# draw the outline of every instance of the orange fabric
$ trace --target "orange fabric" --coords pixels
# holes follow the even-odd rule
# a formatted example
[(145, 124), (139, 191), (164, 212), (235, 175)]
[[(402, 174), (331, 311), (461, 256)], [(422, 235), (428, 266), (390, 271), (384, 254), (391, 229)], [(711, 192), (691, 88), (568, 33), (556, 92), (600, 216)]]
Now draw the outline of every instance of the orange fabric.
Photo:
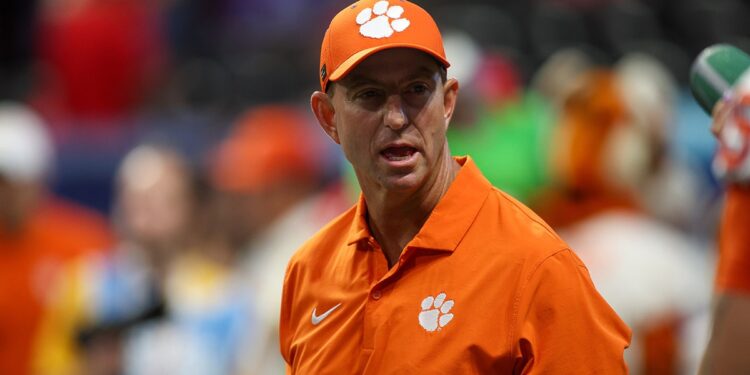
[(0, 374), (24, 375), (30, 373), (34, 342), (38, 326), (43, 314), (46, 294), (50, 289), (50, 283), (56, 278), (55, 273), (66, 262), (78, 256), (108, 248), (112, 240), (105, 221), (94, 214), (66, 203), (58, 202), (49, 202), (32, 217), (21, 232), (14, 234), (7, 233), (0, 229)]
[(680, 347), (680, 343), (679, 339), (682, 322), (678, 315), (664, 320), (663, 322), (646, 330), (644, 337), (642, 339), (643, 350), (644, 356), (642, 374), (647, 375), (671, 375), (678, 374)]
[[(622, 353), (629, 343), (630, 331), (595, 289), (583, 264), (559, 237), (530, 210), (504, 193), (492, 187), (469, 158), (457, 158), (463, 166), (448, 191), (435, 208), (422, 228), (401, 254), (399, 261), (389, 270), (384, 254), (367, 227), (365, 199), (330, 223), (303, 246), (290, 261), (284, 286), (280, 327), (281, 350), (292, 374), (325, 374), (332, 373), (387, 374), (399, 373), (486, 374), (621, 374), (627, 372)], [(424, 298), (445, 295), (443, 305)], [(312, 322), (323, 314), (329, 314), (316, 326)], [(442, 318), (430, 318), (430, 310)]]
[[(355, 3), (343, 9), (334, 17), (325, 33), (321, 48), (320, 69), (320, 80), (322, 91), (326, 90), (328, 81), (336, 81), (344, 76), (360, 62), (374, 53), (389, 48), (405, 47), (417, 49), (432, 55), (446, 67), (450, 65), (447, 60), (443, 46), (441, 34), (435, 22), (427, 12), (416, 4), (406, 1), (391, 1), (387, 7), (382, 7), (383, 11), (397, 8), (388, 7), (400, 7), (404, 12), (394, 11), (384, 14), (378, 12), (383, 4), (376, 6), (381, 0), (364, 0)], [(374, 20), (378, 17), (386, 17), (378, 21), (386, 21), (385, 27), (391, 30), (391, 35), (367, 36), (368, 32), (361, 33), (365, 21)], [(397, 19), (408, 20), (408, 26), (401, 31), (393, 29), (393, 21)], [(360, 14), (370, 8), (370, 17), (361, 18)]]
[(716, 281), (716, 287), (719, 291), (726, 292), (732, 291), (750, 294), (750, 191), (750, 187), (745, 187), (734, 185), (728, 188), (719, 237), (719, 249), (720, 253)]
[(540, 194), (536, 199), (535, 209), (554, 229), (574, 224), (589, 217), (611, 209), (639, 209), (637, 202), (626, 189), (612, 182), (611, 173), (605, 166), (608, 141), (617, 126), (630, 126), (623, 122), (627, 116), (623, 102), (618, 93), (614, 73), (607, 70), (594, 70), (586, 74), (579, 87), (567, 99), (564, 105), (559, 126), (560, 135), (556, 137), (557, 154), (553, 156), (552, 163), (561, 179), (560, 186), (553, 186)]
[(614, 210), (640, 211), (638, 204), (626, 194), (617, 194), (613, 192), (581, 191), (557, 189), (552, 189), (541, 194), (535, 199), (535, 212), (554, 228), (565, 228), (576, 224), (596, 215)]
[(567, 184), (572, 187), (580, 189), (607, 189), (612, 188), (608, 172), (604, 167), (606, 139), (610, 136), (615, 126), (622, 126), (626, 116), (624, 104), (617, 91), (614, 73), (606, 70), (594, 70), (586, 75), (581, 87), (572, 94), (567, 100), (564, 107), (560, 126), (569, 134), (569, 144), (565, 145), (563, 152), (568, 154), (562, 159), (568, 161), (562, 171)]
[(222, 143), (216, 153), (212, 173), (212, 182), (218, 189), (229, 191), (256, 191), (290, 179), (296, 180), (314, 178), (322, 166), (322, 150), (317, 132), (313, 134), (310, 121), (301, 111), (293, 107), (277, 106), (265, 106), (249, 111), (238, 120), (236, 127), (227, 140)]

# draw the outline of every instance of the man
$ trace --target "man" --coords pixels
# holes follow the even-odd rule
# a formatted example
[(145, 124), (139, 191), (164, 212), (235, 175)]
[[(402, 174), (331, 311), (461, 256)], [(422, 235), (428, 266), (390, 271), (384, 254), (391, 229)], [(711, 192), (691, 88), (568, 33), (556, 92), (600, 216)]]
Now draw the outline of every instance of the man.
[[(49, 289), (51, 295), (38, 342), (39, 362), (37, 368), (39, 374), (110, 374), (131, 373), (134, 363), (144, 360), (140, 352), (134, 351), (137, 336), (133, 332), (140, 334), (165, 315), (165, 294), (173, 266), (196, 242), (201, 214), (202, 192), (186, 159), (179, 151), (166, 145), (140, 144), (126, 154), (116, 172), (116, 195), (113, 221), (116, 225), (117, 239), (107, 252), (79, 256), (67, 264)], [(161, 352), (153, 334), (148, 345), (149, 353)], [(174, 313), (174, 306), (169, 305), (169, 313)], [(167, 362), (163, 355), (160, 360)]]
[(750, 120), (747, 109), (750, 102), (750, 56), (732, 45), (718, 44), (707, 48), (699, 55), (693, 65), (690, 78), (693, 95), (705, 111), (713, 117), (711, 131), (720, 143), (712, 164), (718, 177), (728, 182), (725, 204), (723, 209), (719, 233), (719, 255), (715, 286), (715, 301), (712, 336), (705, 353), (700, 374), (747, 374), (750, 370), (750, 359), (745, 348), (750, 340), (750, 324), (746, 321), (750, 310), (750, 236), (747, 227), (750, 222), (750, 159), (748, 152), (750, 148)]
[(340, 146), (353, 167), (363, 192), (357, 205), (327, 225), (295, 254), (287, 269), (282, 300), (280, 331), (281, 349), (291, 374), (521, 373), (525, 374), (626, 373), (622, 352), (628, 346), (630, 331), (596, 291), (583, 264), (545, 223), (524, 206), (490, 185), (469, 157), (451, 158), (445, 135), (458, 95), (458, 82), (444, 77), (448, 66), (437, 25), (423, 9), (407, 1), (366, 0), (345, 8), (332, 21), (322, 42), (320, 80), (322, 91), (313, 93), (310, 104), (322, 128)]
[(630, 106), (628, 100), (632, 95), (628, 85), (637, 85), (641, 93), (653, 89), (649, 82), (660, 82), (651, 74), (643, 74), (649, 78), (629, 77), (627, 86), (616, 69), (597, 68), (580, 74), (576, 79), (578, 87), (572, 89), (560, 109), (549, 147), (554, 162), (550, 174), (555, 181), (536, 199), (536, 210), (576, 252), (590, 269), (590, 275), (598, 290), (632, 331), (631, 344), (625, 356), (630, 372), (636, 374), (673, 374), (685, 369), (696, 369), (701, 355), (691, 350), (698, 338), (684, 339), (692, 332), (690, 328), (705, 319), (710, 299), (708, 257), (705, 251), (683, 233), (653, 216), (650, 205), (640, 200), (643, 186), (655, 180), (658, 173), (651, 167), (668, 161), (659, 151), (662, 146), (655, 135), (659, 125), (636, 120), (644, 117), (643, 107)]
[(47, 177), (52, 170), (55, 159), (54, 147), (45, 122), (36, 112), (24, 104), (11, 102), (0, 102), (0, 374), (46, 374), (47, 364), (61, 359), (57, 350), (53, 356), (45, 356), (39, 347), (46, 344), (44, 332), (63, 333), (56, 325), (51, 327), (45, 316), (50, 308), (55, 282), (68, 263), (81, 256), (97, 254), (111, 245), (112, 237), (107, 222), (98, 214), (54, 195), (49, 189)]
[(326, 170), (332, 163), (326, 161), (328, 146), (324, 135), (318, 132), (308, 113), (295, 106), (276, 104), (254, 107), (239, 117), (229, 135), (217, 147), (212, 165), (210, 182), (219, 195), (216, 225), (221, 228), (217, 233), (226, 233), (232, 254), (228, 259), (243, 294), (251, 296), (258, 320), (254, 331), (244, 337), (237, 351), (243, 354), (238, 358), (237, 374), (278, 374), (284, 372), (285, 363), (279, 352), (279, 319), (282, 287), (287, 263), (295, 250), (328, 221), (351, 203), (344, 204), (341, 190), (321, 186)]

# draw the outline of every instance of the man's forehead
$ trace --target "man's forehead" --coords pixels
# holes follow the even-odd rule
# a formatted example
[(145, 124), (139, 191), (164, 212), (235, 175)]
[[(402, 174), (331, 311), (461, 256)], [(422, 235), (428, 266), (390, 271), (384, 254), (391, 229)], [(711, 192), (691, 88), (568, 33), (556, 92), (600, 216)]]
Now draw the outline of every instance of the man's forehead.
[(343, 84), (349, 84), (361, 81), (369, 81), (394, 76), (432, 76), (439, 72), (440, 67), (440, 63), (430, 56), (420, 51), (406, 48), (400, 48), (381, 51), (370, 56), (357, 65), (352, 71), (340, 80)]

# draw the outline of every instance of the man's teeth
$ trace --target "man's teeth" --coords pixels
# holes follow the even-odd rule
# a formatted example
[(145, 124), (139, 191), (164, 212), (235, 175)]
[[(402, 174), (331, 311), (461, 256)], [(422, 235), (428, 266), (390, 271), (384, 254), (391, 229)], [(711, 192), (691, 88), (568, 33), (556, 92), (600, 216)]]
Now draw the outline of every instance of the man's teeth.
[(414, 149), (410, 147), (394, 147), (387, 149), (383, 152), (384, 156), (390, 160), (398, 161), (407, 159), (414, 153)]

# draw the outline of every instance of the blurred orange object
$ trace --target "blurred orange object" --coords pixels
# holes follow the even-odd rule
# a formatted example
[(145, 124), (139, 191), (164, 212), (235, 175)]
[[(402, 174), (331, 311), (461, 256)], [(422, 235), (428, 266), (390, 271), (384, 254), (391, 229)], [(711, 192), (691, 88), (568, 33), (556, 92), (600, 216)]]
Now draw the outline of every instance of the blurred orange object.
[(606, 156), (606, 140), (616, 126), (621, 125), (626, 115), (624, 105), (617, 93), (614, 78), (614, 74), (608, 71), (595, 71), (588, 74), (582, 86), (569, 97), (563, 109), (563, 117), (562, 130), (567, 133), (568, 145), (562, 152), (566, 154), (561, 160), (568, 161), (561, 169), (567, 184), (574, 188), (587, 190), (592, 189), (598, 190), (610, 188), (608, 173), (603, 164)]
[[(584, 75), (580, 84), (565, 101), (554, 141), (551, 162), (561, 184), (544, 193), (539, 199), (537, 211), (552, 227), (563, 227), (610, 209), (637, 209), (637, 204), (625, 181), (632, 176), (633, 162), (627, 148), (620, 146), (623, 139), (629, 140), (631, 125), (625, 121), (628, 115), (623, 102), (618, 93), (614, 73), (608, 70), (592, 70)], [(640, 165), (635, 165), (635, 169), (640, 169)]]
[(43, 315), (48, 294), (53, 288), (52, 284), (65, 263), (79, 256), (93, 253), (109, 248), (112, 242), (112, 237), (105, 220), (94, 213), (69, 203), (58, 200), (52, 200), (44, 203), (33, 213), (19, 230), (10, 231), (0, 226), (0, 374), (30, 375), (37, 330)]
[(212, 174), (212, 181), (217, 188), (227, 191), (246, 192), (258, 191), (278, 183), (293, 179), (297, 181), (312, 179), (321, 172), (323, 151), (318, 133), (312, 133), (313, 128), (309, 119), (304, 113), (294, 107), (276, 106), (265, 106), (249, 111), (236, 122), (236, 127), (226, 140), (219, 147), (215, 156)]
[(665, 319), (658, 324), (646, 331), (642, 338), (643, 342), (644, 362), (642, 370), (642, 375), (663, 375), (678, 374), (679, 352), (680, 345), (679, 341), (681, 320), (679, 316), (673, 316)]
[(734, 185), (728, 188), (719, 239), (719, 248), (720, 254), (715, 286), (720, 292), (729, 292), (750, 293), (750, 233), (747, 227), (750, 222), (750, 187)]

